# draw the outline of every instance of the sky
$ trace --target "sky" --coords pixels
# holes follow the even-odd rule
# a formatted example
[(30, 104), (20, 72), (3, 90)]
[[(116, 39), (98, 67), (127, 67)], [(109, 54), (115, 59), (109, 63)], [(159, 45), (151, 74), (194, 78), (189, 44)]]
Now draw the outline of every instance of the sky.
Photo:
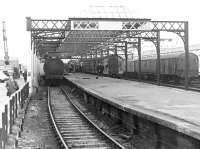
[(11, 0), (0, 0), (0, 59), (3, 59), (4, 55), (3, 45), (2, 30), (2, 21), (6, 21), (7, 40), (9, 53), (10, 57), (18, 58), (20, 62), (26, 65), (30, 65), (30, 55), (31, 51), (30, 46), (30, 32), (26, 32), (26, 17), (30, 17), (33, 19), (67, 19), (70, 17), (79, 16), (81, 11), (87, 9), (90, 5), (111, 6), (124, 6), (142, 16), (145, 18), (149, 18), (153, 20), (166, 20), (171, 21), (175, 20), (182, 21), (189, 21), (189, 44), (199, 44), (200, 42), (199, 36), (200, 32), (199, 8), (199, 4), (198, 0), (134, 0), (71, 0)]

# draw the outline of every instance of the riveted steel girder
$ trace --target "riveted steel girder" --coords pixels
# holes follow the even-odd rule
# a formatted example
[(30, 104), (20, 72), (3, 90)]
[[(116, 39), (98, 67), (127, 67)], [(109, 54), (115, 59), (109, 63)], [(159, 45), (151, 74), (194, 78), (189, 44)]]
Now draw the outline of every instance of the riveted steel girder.
[[(66, 53), (67, 56), (79, 58), (83, 55), (91, 55), (91, 52), (95, 57), (96, 53), (102, 53), (101, 51), (113, 51), (118, 46), (120, 46), (119, 42), (132, 42), (136, 39), (146, 39), (151, 41), (155, 44), (158, 58), (157, 63), (157, 77), (159, 83), (160, 67), (160, 31), (172, 32), (178, 35), (183, 41), (185, 48), (185, 57), (186, 61), (185, 68), (185, 83), (186, 89), (188, 86), (188, 77), (189, 63), (188, 52), (189, 54), (188, 45), (188, 22), (184, 21), (153, 21), (149, 19), (117, 18), (71, 18), (67, 20), (42, 20), (27, 18), (27, 30), (31, 32), (31, 38), (34, 51), (40, 51), (37, 53), (45, 53), (49, 51), (54, 51), (64, 53)], [(112, 28), (112, 24), (109, 27), (109, 29), (101, 25), (104, 23), (105, 25), (113, 22), (113, 30)], [(119, 27), (121, 22), (121, 29), (116, 29)], [(127, 48), (121, 47), (122, 51)], [(127, 58), (128, 51), (125, 50)], [(98, 52), (92, 52), (96, 50)]]

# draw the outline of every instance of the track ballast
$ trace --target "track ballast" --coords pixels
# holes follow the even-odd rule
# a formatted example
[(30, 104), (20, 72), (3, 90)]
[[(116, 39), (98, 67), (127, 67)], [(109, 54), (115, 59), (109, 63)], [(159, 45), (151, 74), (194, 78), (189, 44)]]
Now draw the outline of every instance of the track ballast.
[(60, 144), (62, 144), (63, 148), (78, 149), (119, 149), (117, 148), (123, 149), (123, 147), (110, 137), (93, 123), (74, 105), (70, 101), (69, 97), (70, 98), (67, 94), (67, 92), (63, 92), (61, 88), (56, 87), (52, 88), (49, 88), (49, 104), (48, 102), (51, 118), (55, 129), (58, 136), (59, 136)]

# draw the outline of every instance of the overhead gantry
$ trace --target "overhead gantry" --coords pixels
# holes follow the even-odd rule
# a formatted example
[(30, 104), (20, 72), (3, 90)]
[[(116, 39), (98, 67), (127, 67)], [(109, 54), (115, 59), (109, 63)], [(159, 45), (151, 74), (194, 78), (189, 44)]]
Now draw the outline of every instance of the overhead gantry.
[(120, 53), (124, 55), (126, 64), (126, 72), (127, 70), (127, 63), (129, 51), (128, 46), (132, 46), (136, 48), (138, 52), (139, 68), (139, 77), (141, 73), (141, 55), (142, 51), (141, 42), (143, 40), (147, 40), (152, 42), (156, 46), (157, 60), (156, 70), (157, 72), (157, 84), (160, 85), (160, 32), (171, 32), (177, 34), (182, 40), (184, 45), (185, 53), (185, 88), (188, 89), (189, 79), (188, 80), (189, 62), (188, 23), (187, 21), (154, 21), (150, 19), (143, 18), (127, 17), (94, 17), (86, 16), (84, 17), (74, 17), (67, 20), (38, 20), (27, 17), (27, 30), (31, 32), (31, 46), (32, 50), (36, 55), (42, 59), (46, 56), (56, 56), (60, 58), (72, 58), (83, 59), (88, 58), (103, 57), (113, 53), (118, 54)]

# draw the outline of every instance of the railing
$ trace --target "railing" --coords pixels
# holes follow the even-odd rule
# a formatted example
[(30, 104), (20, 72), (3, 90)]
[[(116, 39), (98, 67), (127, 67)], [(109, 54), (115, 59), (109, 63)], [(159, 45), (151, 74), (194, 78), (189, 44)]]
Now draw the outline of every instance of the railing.
[[(19, 112), (21, 109), (25, 109), (25, 114), (26, 112), (26, 106), (25, 106), (27, 102), (26, 102), (28, 98), (29, 92), (29, 83), (27, 82), (24, 86), (11, 96), (10, 99), (9, 104), (6, 104), (5, 107), (4, 112), (2, 112), (2, 128), (0, 128), (0, 149), (5, 149), (5, 145), (6, 145), (8, 139), (8, 135), (12, 133), (12, 126), (14, 125), (14, 121), (18, 116)], [(24, 125), (22, 124), (21, 123), (20, 128)], [(22, 118), (22, 122), (23, 124), (23, 120)]]

